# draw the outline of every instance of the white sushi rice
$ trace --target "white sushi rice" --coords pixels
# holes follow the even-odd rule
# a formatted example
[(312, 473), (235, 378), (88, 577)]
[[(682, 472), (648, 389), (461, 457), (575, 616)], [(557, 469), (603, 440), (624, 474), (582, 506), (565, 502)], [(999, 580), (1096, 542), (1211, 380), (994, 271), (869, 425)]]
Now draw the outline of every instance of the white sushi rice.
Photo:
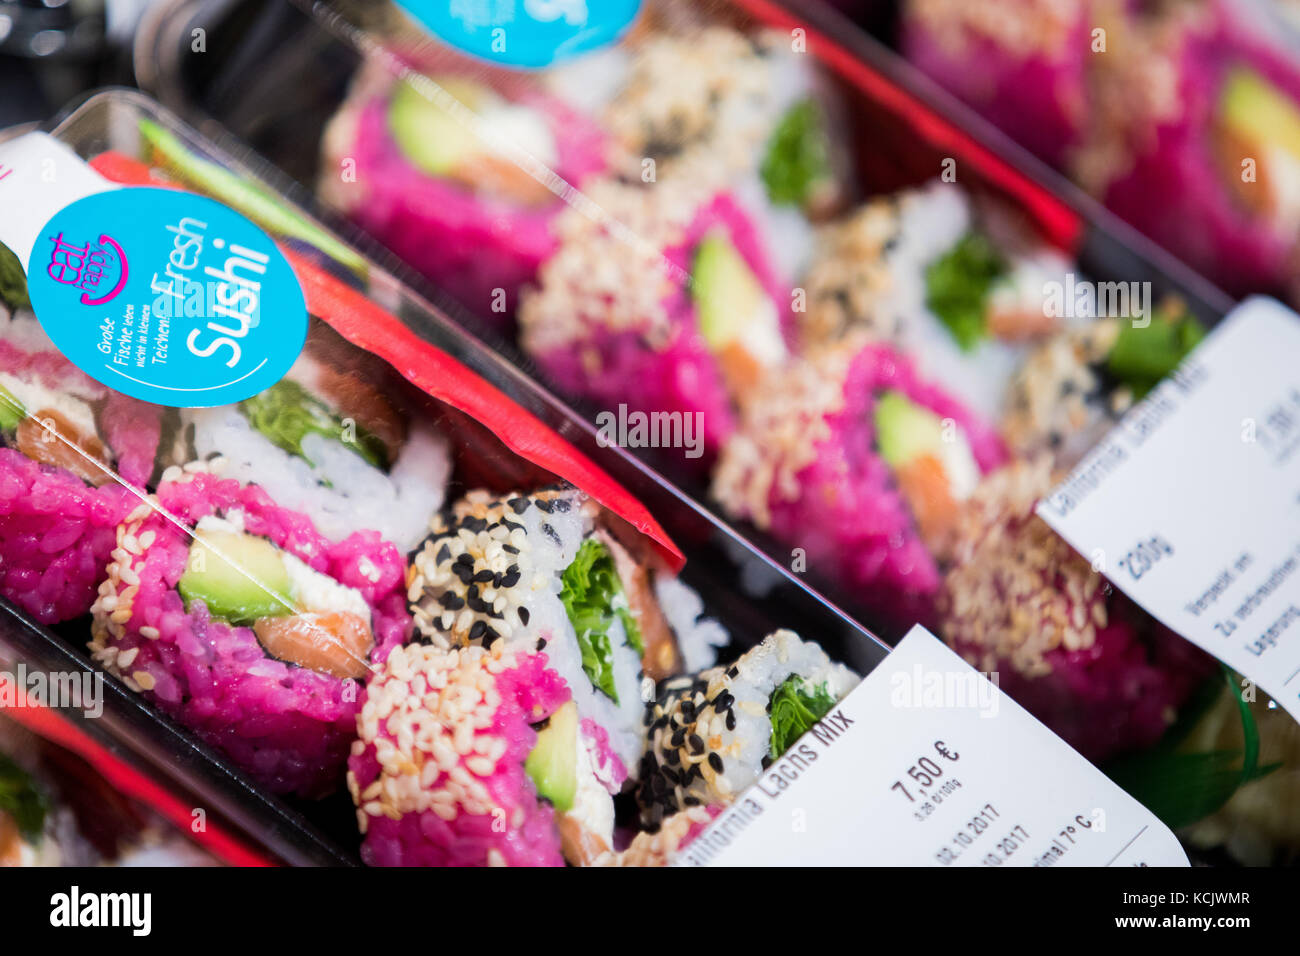
[(798, 676), (814, 687), (825, 683), (830, 694), (837, 700), (842, 699), (858, 682), (860, 678), (845, 666), (831, 661), (820, 645), (804, 641), (792, 631), (780, 630), (764, 638), (763, 642), (743, 655), (734, 665), (739, 674), (729, 682), (728, 689), (735, 697), (736, 726), (733, 732), (721, 727), (722, 750), (729, 752), (724, 772), (716, 778), (715, 795), (728, 802), (753, 784), (762, 770), (764, 757), (768, 755), (771, 739), (771, 719), (767, 709), (772, 693), (791, 676)]
[(718, 650), (729, 642), (729, 635), (726, 629), (715, 620), (703, 617), (704, 602), (697, 592), (678, 578), (666, 575), (655, 575), (654, 586), (656, 598), (676, 638), (684, 671), (697, 672), (710, 668), (716, 663)]
[(412, 550), (424, 535), (430, 518), (441, 507), (452, 466), (448, 442), (422, 423), (413, 424), (396, 461), (386, 475), (341, 443), (317, 434), (307, 434), (302, 443), (303, 452), (312, 463), (282, 449), (256, 430), (236, 405), (216, 408), (187, 410), (182, 413), (183, 423), (194, 426), (194, 448), (201, 460), (219, 454), (227, 460), (225, 476), (262, 486), (278, 502), (308, 515), (321, 533), (335, 542), (358, 530), (375, 530), (404, 552)]
[[(535, 570), (531, 591), (524, 604), (530, 611), (529, 626), (515, 630), (506, 641), (509, 648), (533, 652), (539, 640), (547, 641), (543, 649), (552, 667), (571, 689), (581, 719), (591, 719), (609, 733), (610, 748), (634, 774), (641, 747), (641, 721), (645, 703), (641, 693), (641, 655), (627, 643), (627, 633), (617, 618), (608, 631), (612, 653), (612, 664), (617, 702), (595, 687), (583, 669), (581, 651), (576, 633), (560, 598), (562, 572), (572, 563), (582, 543), (591, 532), (591, 518), (576, 505), (567, 512), (546, 513), (534, 505), (516, 519), (525, 526)], [(542, 530), (544, 523), (555, 532), (555, 539)]]

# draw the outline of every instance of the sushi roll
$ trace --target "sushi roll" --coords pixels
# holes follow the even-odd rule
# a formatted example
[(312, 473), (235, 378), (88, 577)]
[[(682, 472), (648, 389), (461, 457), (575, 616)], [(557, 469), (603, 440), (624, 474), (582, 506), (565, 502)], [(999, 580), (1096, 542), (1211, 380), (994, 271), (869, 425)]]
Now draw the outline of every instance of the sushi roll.
[(788, 357), (792, 297), (781, 285), (757, 228), (731, 193), (682, 187), (666, 192), (606, 182), (589, 195), (607, 217), (598, 222), (573, 209), (560, 220), (561, 247), (540, 271), (538, 287), (526, 293), (520, 316), (523, 347), (560, 388), (612, 410), (623, 404), (634, 413), (680, 419), (682, 435), (698, 421), (704, 432), (687, 445), (688, 456), (706, 465), (734, 427), (737, 408), (746, 401), (760, 375)]
[(362, 858), (372, 866), (563, 865), (567, 851), (576, 862), (610, 849), (614, 822), (611, 796), (592, 767), (590, 750), (583, 744), (576, 709), (567, 684), (548, 664), (547, 653), (510, 649), (503, 640), (491, 645), (447, 649), (419, 643), (397, 648), (369, 680), (349, 763), (348, 783), (363, 836)]
[(1288, 31), (1259, 4), (1242, 4), (1229, 0), (1158, 4), (1130, 13), (1110, 55), (1094, 58), (1092, 82), (1096, 91), (1087, 143), (1073, 163), (1073, 177), (1111, 209), (1233, 295), (1286, 288), (1294, 295), (1300, 220), (1300, 78)]
[(1089, 105), (1090, 32), (1096, 24), (1096, 4), (1082, 0), (907, 0), (901, 10), (900, 45), (905, 57), (942, 86), (964, 100), (1010, 136), (1051, 164), (1062, 166), (1083, 138)]
[(0, 306), (0, 592), (41, 623), (51, 624), (79, 617), (89, 610), (114, 545), (114, 528), (139, 501), (135, 491), (152, 477), (161, 430), (161, 409), (110, 391), (78, 370), (59, 353), (30, 312)]
[(1027, 235), (991, 208), (979, 215), (965, 192), (957, 186), (935, 181), (923, 187), (875, 198), (845, 217), (818, 228), (814, 261), (801, 280), (805, 302), (796, 312), (801, 349), (811, 353), (853, 338), (887, 342), (912, 355), (923, 375), (942, 383), (972, 410), (992, 420), (1000, 413), (1007, 383), (1028, 344), (1042, 340), (1069, 322), (1049, 309), (1046, 290), (1053, 281), (1063, 287), (1072, 266), (1064, 256)]
[(613, 169), (627, 181), (652, 181), (657, 191), (707, 185), (735, 192), (761, 226), (784, 273), (792, 275), (806, 262), (811, 251), (811, 225), (840, 209), (846, 198), (847, 149), (834, 133), (842, 124), (841, 105), (814, 65), (816, 60), (792, 49), (790, 34), (770, 31), (747, 34), (715, 24), (680, 32), (656, 32), (625, 48), (625, 74), (601, 114), (612, 139)]
[(428, 75), (398, 78), (389, 64), (375, 60), (360, 69), (349, 97), (324, 133), (320, 194), (480, 317), (502, 329), (518, 305), (518, 292), (557, 247), (553, 221), (566, 206), (562, 193), (583, 187), (605, 168), (604, 135), (591, 120), (527, 82), (524, 77), (449, 58)]
[(940, 559), (945, 556), (958, 504), (972, 493), (982, 475), (1004, 461), (1004, 449), (996, 433), (945, 392), (921, 379), (908, 359), (884, 345), (870, 344), (860, 348), (847, 344), (791, 366), (750, 406), (743, 426), (726, 446), (715, 471), (711, 494), (733, 518), (749, 520), (792, 548), (802, 549), (807, 564), (872, 606), (908, 625), (933, 620), (932, 602), (940, 586)]
[(224, 754), (271, 791), (318, 798), (340, 785), (355, 726), (361, 679), (410, 633), (403, 591), (404, 562), (398, 549), (372, 530), (358, 531), (338, 542), (323, 536), (306, 516), (275, 503), (265, 489), (220, 476), (221, 460), (168, 469), (155, 495), (132, 511), (118, 528), (105, 580), (93, 608), (91, 652), (103, 667)]
[(618, 792), (640, 755), (643, 671), (657, 677), (677, 670), (676, 641), (658, 604), (646, 570), (605, 525), (594, 502), (575, 489), (562, 487), (530, 494), (491, 495), (482, 491), (472, 492), (435, 518), (430, 534), (412, 560), (406, 589), (418, 637), (440, 647), (503, 645), (512, 650), (547, 654), (548, 665), (569, 686), (586, 738), (596, 752), (596, 765), (612, 792)]
[(951, 569), (945, 576), (939, 601), (941, 637), (974, 668), (999, 674), (999, 686), (1088, 759), (1097, 763), (1117, 754), (1153, 746), (1173, 722), (1180, 707), (1215, 667), (1209, 657), (1139, 610), (1033, 512), (1038, 500), (1050, 492), (1054, 478), (1048, 458), (1016, 462), (987, 477), (960, 512)]
[(404, 393), (392, 374), (356, 351), (320, 346), (321, 341), (334, 345), (325, 329), (317, 325), (308, 348), (280, 382), (235, 406), (183, 410), (172, 459), (177, 464), (220, 457), (225, 461), (223, 477), (260, 484), (276, 501), (291, 501), (325, 537), (338, 541), (361, 529), (374, 530), (405, 553), (417, 546), (431, 517), (441, 507), (452, 464), (447, 441), (426, 423), (399, 410), (408, 406), (393, 397)]
[(1149, 318), (1149, 324), (1138, 324), (1126, 318), (1102, 317), (1087, 325), (1062, 332), (1031, 351), (1011, 381), (1002, 422), (1003, 435), (1015, 455), (1029, 459), (1046, 453), (1060, 469), (1072, 466), (1114, 426), (1120, 417), (1178, 365), (1206, 334), (1203, 327), (1179, 301), (1171, 299), (1161, 303)]
[(683, 809), (726, 807), (757, 781), (765, 768), (780, 757), (858, 683), (859, 677), (843, 665), (832, 662), (820, 647), (785, 629), (772, 633), (733, 664), (665, 681), (644, 716), (648, 736), (636, 792), (644, 824), (654, 830)]

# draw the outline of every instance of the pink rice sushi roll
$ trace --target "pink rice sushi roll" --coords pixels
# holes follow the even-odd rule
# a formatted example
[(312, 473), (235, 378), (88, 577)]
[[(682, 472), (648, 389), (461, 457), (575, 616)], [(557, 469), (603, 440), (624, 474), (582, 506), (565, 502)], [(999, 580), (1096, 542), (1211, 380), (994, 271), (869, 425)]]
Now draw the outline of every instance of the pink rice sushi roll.
[(113, 547), (115, 527), (139, 501), (131, 487), (142, 488), (152, 475), (161, 428), (161, 409), (111, 392), (79, 371), (57, 351), (29, 312), (11, 314), (0, 302), (0, 592), (45, 625), (87, 614)]
[(348, 783), (363, 836), (362, 859), (371, 866), (563, 866), (561, 818), (576, 800), (573, 763), (579, 749), (553, 746), (546, 773), (536, 773), (544, 799), (528, 765), (543, 736), (554, 737), (562, 724), (571, 738), (577, 731), (566, 683), (548, 666), (545, 653), (514, 652), (498, 641), (491, 649), (476, 646), (449, 650), (418, 643), (396, 649), (370, 679), (357, 723), (359, 733), (349, 760)]
[(220, 461), (169, 469), (155, 496), (137, 507), (118, 528), (107, 575), (94, 606), (91, 651), (98, 662), (274, 792), (320, 797), (339, 787), (353, 734), (362, 678), (410, 633), (403, 593), (404, 564), (399, 550), (372, 531), (359, 531), (338, 542), (323, 537), (308, 518), (276, 504), (261, 487), (219, 477)]
[(792, 327), (791, 290), (783, 288), (756, 226), (738, 200), (728, 192), (678, 187), (668, 192), (607, 182), (592, 191), (591, 200), (607, 214), (597, 221), (574, 209), (560, 220), (561, 249), (541, 268), (537, 288), (526, 293), (520, 316), (523, 347), (562, 390), (593, 401), (602, 409), (671, 416), (685, 428), (699, 421), (704, 434), (693, 437), (689, 457), (707, 463), (734, 428), (737, 413), (764, 371), (787, 358)]
[(1097, 25), (1089, 4), (1078, 0), (908, 0), (903, 6), (900, 43), (907, 59), (1048, 163), (1062, 165), (1082, 139), (1088, 108), (1087, 66), (1094, 55), (1090, 48), (1090, 30)]
[(943, 390), (920, 379), (908, 358), (883, 345), (846, 343), (811, 360), (794, 363), (750, 406), (743, 426), (726, 446), (714, 474), (713, 496), (732, 517), (749, 520), (790, 547), (800, 549), (807, 564), (901, 624), (930, 621), (956, 508), (977, 486), (980, 476), (1004, 461), (1005, 453), (997, 434)]
[(1179, 708), (1214, 668), (1212, 659), (1130, 603), (1033, 512), (1038, 499), (1050, 491), (1054, 478), (1047, 458), (1033, 463), (1017, 462), (988, 476), (968, 502), (958, 520), (953, 566), (942, 583), (940, 634), (975, 668), (1000, 675), (999, 686), (1088, 759), (1097, 763), (1119, 753), (1153, 746), (1173, 722)]
[(523, 76), (464, 62), (449, 56), (425, 77), (399, 80), (389, 65), (373, 61), (361, 69), (349, 98), (325, 133), (321, 194), (416, 269), (443, 288), (482, 319), (504, 329), (518, 305), (518, 292), (556, 248), (555, 218), (567, 205), (560, 195), (566, 187), (581, 188), (605, 167), (603, 133), (587, 118), (529, 83)]

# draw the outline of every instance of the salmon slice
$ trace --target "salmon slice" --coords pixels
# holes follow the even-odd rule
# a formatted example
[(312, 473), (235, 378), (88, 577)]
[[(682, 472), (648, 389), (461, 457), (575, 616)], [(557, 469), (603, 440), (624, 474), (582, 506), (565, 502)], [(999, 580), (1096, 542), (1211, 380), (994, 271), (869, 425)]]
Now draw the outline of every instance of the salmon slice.
[(609, 550), (632, 612), (637, 620), (644, 648), (642, 667), (646, 675), (657, 681), (676, 673), (679, 667), (679, 653), (675, 638), (655, 595), (648, 570), (636, 561), (632, 556), (610, 533), (602, 529), (596, 532), (598, 538)]
[(536, 207), (555, 201), (557, 197), (548, 186), (534, 178), (529, 172), (507, 157), (495, 155), (485, 151), (475, 155), (471, 162), (452, 170), (450, 177), (465, 187), (527, 207)]
[(557, 814), (556, 821), (561, 841), (561, 851), (567, 862), (577, 866), (591, 866), (604, 855), (610, 853), (611, 849), (602, 837), (586, 827), (578, 820), (569, 814)]
[(923, 455), (895, 469), (895, 478), (908, 503), (921, 535), (930, 549), (937, 551), (952, 532), (958, 515), (959, 506), (952, 496), (948, 479), (942, 462), (935, 456)]
[(22, 862), (22, 841), (17, 825), (13, 818), (4, 812), (0, 812), (0, 867), (19, 867)]
[(71, 421), (58, 411), (51, 409), (43, 409), (19, 422), (15, 435), (15, 443), (19, 451), (34, 461), (67, 469), (96, 487), (115, 480), (104, 443), (96, 436), (82, 434)]
[(406, 439), (406, 419), (371, 381), (367, 381), (358, 370), (344, 370), (321, 361), (317, 375), (316, 387), (340, 417), (351, 418), (362, 428), (383, 443), (388, 453), (388, 465), (396, 459)]
[(305, 613), (283, 617), (265, 617), (254, 622), (253, 629), (264, 650), (277, 659), (339, 678), (362, 678), (368, 671), (367, 661), (374, 642), (369, 623), (357, 614), (346, 612)]

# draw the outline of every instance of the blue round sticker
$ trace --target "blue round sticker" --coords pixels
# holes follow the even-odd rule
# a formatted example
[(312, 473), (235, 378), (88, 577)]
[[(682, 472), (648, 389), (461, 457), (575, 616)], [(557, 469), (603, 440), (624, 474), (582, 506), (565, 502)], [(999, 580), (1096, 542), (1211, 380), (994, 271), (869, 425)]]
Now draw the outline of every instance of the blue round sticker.
[(280, 381), (304, 346), (308, 320), (304, 296), (295, 274), (270, 237), (242, 215), (207, 197), (155, 187), (129, 187), (83, 197), (57, 213), (39, 234), (28, 267), (29, 296), (37, 319), (60, 351), (88, 375), (115, 390), (151, 403), (177, 407), (205, 407), (237, 403)]
[(634, 20), (642, 0), (451, 0), (398, 0), (398, 4), (446, 42), (468, 53), (500, 64), (537, 68), (596, 49), (617, 40)]

